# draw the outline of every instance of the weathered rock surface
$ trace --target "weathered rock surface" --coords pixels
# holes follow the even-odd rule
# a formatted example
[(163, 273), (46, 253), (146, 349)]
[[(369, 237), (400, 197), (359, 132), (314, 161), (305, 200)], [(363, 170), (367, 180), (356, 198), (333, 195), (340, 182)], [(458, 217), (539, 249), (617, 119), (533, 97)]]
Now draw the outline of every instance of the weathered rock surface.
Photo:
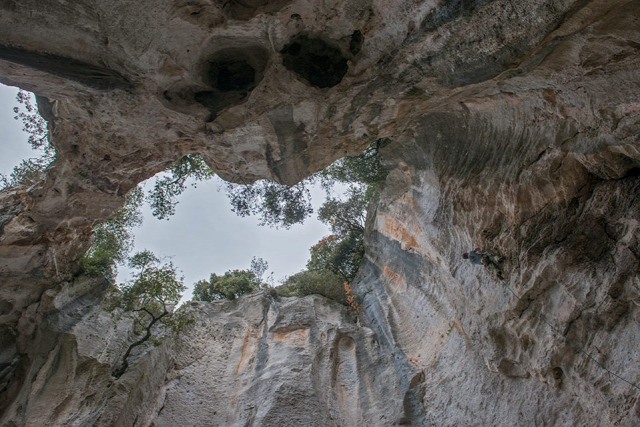
[[(220, 2), (216, 1), (64, 2), (0, 1), (0, 80), (37, 92), (43, 113), (51, 120), (58, 160), (43, 185), (0, 193), (0, 373), (2, 421), (8, 424), (219, 425), (639, 425), (639, 390), (608, 373), (603, 366), (636, 385), (640, 382), (640, 239), (640, 1), (494, 0), (421, 2), (335, 1)], [(391, 141), (382, 151), (391, 171), (367, 232), (367, 255), (355, 287), (368, 293), (357, 325), (336, 307), (317, 298), (276, 302), (257, 297), (222, 306), (197, 307), (198, 325), (179, 346), (170, 342), (144, 353), (119, 381), (108, 376), (128, 337), (126, 321), (112, 329), (97, 305), (100, 284), (74, 283), (75, 258), (88, 246), (91, 227), (118, 208), (126, 191), (187, 153), (201, 152), (220, 176), (239, 182), (268, 177), (290, 184), (383, 136)], [(474, 246), (505, 255), (505, 285), (460, 257)]]
[(195, 303), (190, 312), (196, 323), (180, 336), (164, 335), (162, 346), (146, 348), (121, 378), (112, 378), (110, 371), (126, 349), (132, 323), (131, 318), (119, 313), (110, 313), (90, 304), (99, 302), (96, 282), (86, 281), (67, 288), (37, 307), (38, 347), (32, 350), (34, 361), (18, 398), (25, 406), (14, 405), (3, 416), (3, 425), (149, 425), (164, 426), (187, 425), (354, 425), (362, 423), (389, 424), (406, 419), (403, 410), (405, 361), (382, 349), (370, 329), (356, 325), (345, 307), (321, 297), (275, 299), (259, 293), (228, 303)]

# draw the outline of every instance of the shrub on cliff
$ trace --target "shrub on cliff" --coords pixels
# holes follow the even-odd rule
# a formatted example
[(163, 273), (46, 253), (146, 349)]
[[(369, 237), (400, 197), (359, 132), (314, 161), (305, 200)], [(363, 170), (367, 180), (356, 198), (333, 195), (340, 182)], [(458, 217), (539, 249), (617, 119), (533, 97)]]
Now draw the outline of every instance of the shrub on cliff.
[(313, 294), (321, 295), (346, 305), (347, 301), (343, 286), (344, 279), (338, 275), (328, 270), (314, 270), (312, 271), (306, 270), (288, 277), (284, 283), (276, 288), (278, 295), (286, 297), (293, 296), (301, 297)]
[(152, 210), (152, 215), (159, 219), (167, 219), (175, 214), (175, 208), (178, 202), (177, 197), (187, 188), (186, 181), (191, 178), (193, 183), (191, 185), (195, 187), (197, 182), (211, 179), (215, 174), (209, 167), (202, 156), (194, 154), (187, 154), (180, 159), (161, 177), (156, 179), (152, 190), (149, 191), (146, 198)]
[(200, 301), (213, 301), (225, 299), (232, 300), (262, 287), (255, 273), (250, 270), (230, 270), (221, 275), (211, 274), (210, 280), (200, 280), (194, 285), (193, 298)]

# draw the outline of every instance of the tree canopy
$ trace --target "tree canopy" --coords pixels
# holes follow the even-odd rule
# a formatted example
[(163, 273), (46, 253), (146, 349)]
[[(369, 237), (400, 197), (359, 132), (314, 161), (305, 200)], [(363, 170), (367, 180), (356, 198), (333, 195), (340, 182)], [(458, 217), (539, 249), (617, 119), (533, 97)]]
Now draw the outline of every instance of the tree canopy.
[(276, 288), (278, 295), (288, 297), (301, 297), (313, 294), (318, 294), (346, 305), (346, 297), (343, 286), (345, 280), (340, 276), (328, 270), (305, 270), (288, 277), (283, 284)]
[(351, 233), (362, 234), (364, 230), (367, 208), (372, 199), (371, 195), (367, 193), (367, 188), (362, 186), (352, 186), (347, 191), (347, 198), (343, 200), (336, 198), (328, 197), (319, 210), (318, 219), (329, 226), (334, 234), (341, 236), (345, 236)]
[(355, 277), (364, 253), (364, 246), (362, 234), (351, 233), (343, 237), (331, 235), (322, 239), (310, 249), (311, 257), (307, 264), (307, 269), (311, 271), (329, 271), (343, 278), (344, 281), (352, 281)]
[[(317, 293), (355, 307), (354, 294), (350, 294), (351, 290), (350, 282), (355, 278), (365, 251), (364, 242), (364, 232), (368, 206), (377, 198), (387, 173), (380, 158), (378, 150), (385, 141), (377, 140), (359, 156), (345, 157), (313, 177), (320, 182), (327, 192), (327, 198), (319, 210), (318, 219), (329, 226), (333, 234), (322, 239), (310, 249), (310, 258), (306, 266), (307, 270), (293, 275), (278, 288), (279, 293), (285, 295), (305, 295), (309, 293)], [(332, 197), (329, 192), (336, 182), (347, 184), (348, 188), (343, 198)]]
[(304, 181), (291, 187), (265, 180), (261, 180), (249, 185), (242, 185), (227, 183), (225, 189), (234, 213), (240, 216), (258, 215), (260, 219), (260, 224), (275, 227), (289, 228), (295, 224), (302, 223), (313, 211), (310, 192), (307, 185)]
[(202, 156), (194, 154), (190, 154), (183, 157), (179, 160), (161, 177), (156, 179), (152, 190), (148, 192), (147, 199), (152, 210), (152, 214), (159, 219), (166, 219), (175, 214), (175, 208), (178, 203), (177, 197), (187, 188), (186, 181), (190, 178), (195, 181), (191, 184), (195, 187), (199, 181), (205, 181), (211, 179), (214, 175), (214, 173), (205, 162)]
[[(352, 204), (358, 202), (366, 204), (375, 197), (387, 173), (379, 155), (379, 149), (387, 140), (376, 140), (360, 155), (342, 158), (323, 170), (313, 175), (293, 186), (288, 186), (265, 180), (246, 185), (228, 183), (225, 188), (234, 212), (240, 216), (259, 215), (262, 225), (277, 227), (289, 228), (295, 224), (303, 223), (313, 212), (309, 186), (315, 183), (320, 183), (327, 193), (327, 203), (336, 205), (337, 200), (329, 196), (333, 187), (337, 183), (348, 184), (350, 191), (360, 194), (360, 199), (349, 196)], [(360, 206), (344, 206), (348, 208), (360, 209)], [(333, 207), (329, 207), (324, 210), (331, 211)], [(324, 216), (319, 219), (324, 222)]]
[(195, 300), (204, 301), (215, 301), (225, 299), (232, 300), (252, 291), (259, 289), (261, 285), (259, 280), (254, 272), (250, 270), (230, 270), (221, 275), (211, 274), (210, 279), (197, 281), (194, 287), (193, 296)]
[(128, 311), (135, 313), (135, 319), (137, 328), (143, 335), (129, 346), (123, 357), (120, 365), (114, 372), (114, 376), (119, 377), (128, 368), (128, 359), (134, 348), (143, 344), (151, 338), (154, 326), (160, 323), (173, 328), (180, 323), (174, 319), (174, 309), (186, 288), (177, 276), (176, 269), (171, 262), (161, 264), (160, 259), (150, 251), (144, 250), (133, 255), (129, 260), (129, 266), (136, 271), (130, 281), (119, 285), (114, 298), (116, 304)]
[(179, 301), (186, 287), (182, 284), (182, 280), (177, 277), (176, 269), (171, 262), (162, 264), (157, 256), (148, 250), (144, 250), (132, 256), (129, 260), (129, 267), (136, 271), (131, 280), (119, 286), (122, 292), (125, 309), (136, 311), (142, 311), (154, 316), (166, 315)]

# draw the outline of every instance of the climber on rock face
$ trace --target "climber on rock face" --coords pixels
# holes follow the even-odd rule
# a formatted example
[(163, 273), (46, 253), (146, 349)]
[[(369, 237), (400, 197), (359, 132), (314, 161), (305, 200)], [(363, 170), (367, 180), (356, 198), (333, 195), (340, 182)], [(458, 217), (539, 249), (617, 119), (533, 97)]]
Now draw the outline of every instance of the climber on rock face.
[(467, 253), (466, 251), (463, 255), (463, 259), (468, 259), (472, 262), (471, 263), (479, 265), (484, 265), (483, 259), (485, 255), (479, 252), (479, 248), (478, 250), (477, 248)]
[(497, 255), (492, 254), (488, 253), (481, 253), (479, 248), (477, 248), (467, 253), (466, 251), (463, 255), (463, 258), (470, 260), (472, 264), (480, 265), (484, 266), (490, 270), (496, 275), (499, 280), (504, 280), (504, 278), (500, 266), (501, 262), (501, 258)]

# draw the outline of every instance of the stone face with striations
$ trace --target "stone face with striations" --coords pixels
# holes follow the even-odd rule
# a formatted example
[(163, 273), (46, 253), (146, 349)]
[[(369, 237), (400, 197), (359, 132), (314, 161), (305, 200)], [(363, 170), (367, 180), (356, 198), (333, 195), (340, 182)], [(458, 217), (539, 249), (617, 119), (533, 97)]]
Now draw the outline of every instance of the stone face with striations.
[[(0, 421), (9, 425), (396, 425), (639, 425), (640, 266), (640, 1), (500, 0), (407, 2), (397, 1), (172, 1), (109, 2), (0, 1), (0, 81), (37, 92), (41, 111), (50, 122), (58, 159), (44, 183), (2, 192), (0, 202)], [(341, 308), (316, 297), (277, 301), (257, 295), (222, 305), (201, 304), (193, 308), (197, 324), (176, 343), (166, 336), (162, 346), (145, 349), (119, 380), (108, 375), (132, 337), (126, 316), (116, 321), (98, 307), (104, 283), (75, 278), (78, 257), (89, 245), (91, 227), (117, 210), (126, 191), (188, 153), (201, 153), (220, 176), (241, 183), (265, 177), (292, 184), (344, 155), (356, 153), (376, 138), (389, 138), (381, 152), (390, 170), (380, 201), (370, 212), (366, 235), (366, 259), (353, 286), (365, 295), (357, 323)], [(475, 247), (504, 256), (504, 284), (460, 256)]]

